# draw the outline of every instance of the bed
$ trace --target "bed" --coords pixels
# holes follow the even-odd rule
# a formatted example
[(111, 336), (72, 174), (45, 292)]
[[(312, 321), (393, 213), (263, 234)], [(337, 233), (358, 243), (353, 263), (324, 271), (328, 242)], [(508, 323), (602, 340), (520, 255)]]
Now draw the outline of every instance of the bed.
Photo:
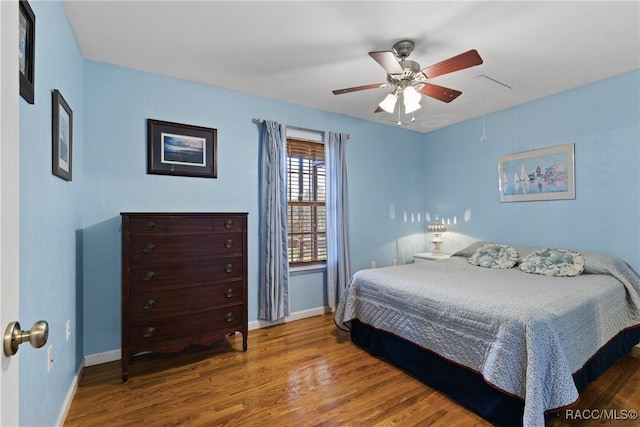
[[(337, 327), (350, 331), (353, 342), (407, 370), (426, 383), (442, 390), (463, 405), (491, 421), (503, 425), (545, 426), (545, 418), (577, 402), (580, 390), (640, 342), (640, 279), (627, 263), (617, 258), (593, 252), (557, 250), (477, 242), (444, 260), (359, 271), (354, 274), (336, 310), (335, 319)], [(570, 260), (558, 262), (558, 253)], [(493, 252), (495, 259), (482, 257)], [(503, 265), (506, 261), (514, 264), (508, 268)]]

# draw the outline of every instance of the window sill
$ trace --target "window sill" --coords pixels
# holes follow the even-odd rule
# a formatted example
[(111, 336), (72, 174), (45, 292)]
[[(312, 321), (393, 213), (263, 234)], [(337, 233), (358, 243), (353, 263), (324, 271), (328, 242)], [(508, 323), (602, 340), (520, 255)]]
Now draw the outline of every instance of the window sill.
[(290, 267), (289, 273), (291, 276), (298, 275), (322, 272), (326, 271), (326, 263), (316, 264), (305, 266), (294, 266)]

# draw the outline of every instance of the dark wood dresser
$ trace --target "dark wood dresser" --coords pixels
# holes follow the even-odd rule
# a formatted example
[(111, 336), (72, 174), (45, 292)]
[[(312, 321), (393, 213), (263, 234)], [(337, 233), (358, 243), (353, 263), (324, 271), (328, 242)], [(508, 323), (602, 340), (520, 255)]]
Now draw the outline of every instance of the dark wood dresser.
[(239, 332), (243, 334), (243, 351), (247, 350), (248, 315), (247, 310), (247, 213), (121, 213), (122, 221), (122, 372), (123, 382), (128, 382), (128, 366), (131, 359), (140, 352), (177, 352), (191, 345), (206, 345), (225, 338), (228, 334)]

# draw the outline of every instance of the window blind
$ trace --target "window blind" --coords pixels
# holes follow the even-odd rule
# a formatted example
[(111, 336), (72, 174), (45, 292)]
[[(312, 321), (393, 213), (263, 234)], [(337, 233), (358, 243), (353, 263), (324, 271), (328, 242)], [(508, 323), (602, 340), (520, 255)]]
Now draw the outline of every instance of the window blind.
[(327, 246), (326, 241), (326, 208), (324, 144), (287, 138), (287, 178), (288, 214), (288, 256), (290, 264), (302, 264), (322, 262), (326, 261)]

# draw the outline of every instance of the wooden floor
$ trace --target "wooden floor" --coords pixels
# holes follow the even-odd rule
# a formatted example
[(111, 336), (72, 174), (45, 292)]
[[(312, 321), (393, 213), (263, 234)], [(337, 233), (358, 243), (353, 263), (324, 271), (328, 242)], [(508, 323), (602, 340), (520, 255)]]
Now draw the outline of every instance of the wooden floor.
[[(332, 315), (323, 315), (249, 332), (248, 352), (242, 353), (242, 336), (238, 335), (204, 350), (190, 351), (177, 355), (147, 355), (139, 357), (130, 366), (129, 383), (122, 384), (119, 361), (85, 368), (64, 425), (68, 427), (79, 426), (303, 426), (491, 426), (488, 422), (459, 406), (444, 395), (424, 385), (394, 366), (365, 352), (352, 344), (348, 335), (335, 327)], [(584, 410), (580, 415), (593, 417), (595, 409), (618, 410), (640, 410), (640, 351), (634, 350), (631, 355), (625, 357), (584, 391), (577, 409)], [(639, 420), (622, 420), (606, 422), (602, 420), (576, 421), (558, 418), (548, 422), (547, 427), (606, 425), (619, 427), (640, 425)]]

